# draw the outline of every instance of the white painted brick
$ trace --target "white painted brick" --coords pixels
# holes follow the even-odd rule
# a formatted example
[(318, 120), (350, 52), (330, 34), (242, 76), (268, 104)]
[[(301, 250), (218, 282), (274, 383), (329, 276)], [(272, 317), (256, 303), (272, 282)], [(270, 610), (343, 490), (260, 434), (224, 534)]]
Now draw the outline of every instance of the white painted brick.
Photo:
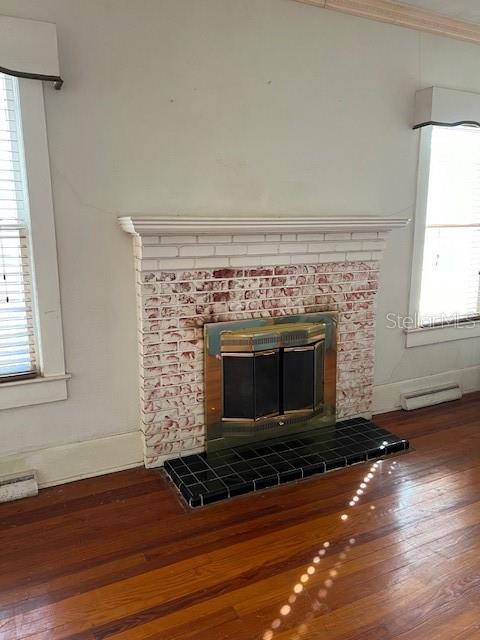
[(350, 261), (354, 261), (358, 260), (360, 261), (369, 260), (370, 258), (370, 252), (358, 251), (352, 251), (346, 253), (346, 259)]
[(224, 256), (247, 255), (247, 245), (233, 244), (228, 245), (219, 245), (215, 247), (215, 254), (220, 256)]
[(251, 255), (261, 255), (278, 253), (279, 245), (277, 244), (267, 244), (263, 243), (256, 245), (257, 244), (248, 245), (247, 249), (247, 253)]
[(338, 252), (334, 252), (330, 253), (323, 253), (318, 256), (318, 259), (319, 263), (332, 262), (344, 262), (345, 260), (345, 253)]
[(308, 252), (334, 252), (336, 249), (336, 243), (333, 243), (324, 242), (320, 243), (310, 243), (308, 246)]
[(381, 261), (383, 258), (383, 251), (374, 251), (370, 252), (370, 259), (372, 260), (376, 260)]
[(243, 243), (250, 242), (264, 242), (265, 238), (265, 234), (251, 235), (246, 234), (244, 235), (234, 235), (233, 238), (233, 242), (239, 242)]
[(362, 249), (372, 251), (382, 251), (386, 248), (385, 247), (386, 244), (384, 240), (379, 240), (375, 241), (366, 241), (362, 242)]
[[(204, 422), (201, 400), (190, 396), (203, 390), (201, 337), (202, 329), (179, 329), (184, 318), (193, 318), (195, 304), (186, 302), (188, 294), (179, 298), (169, 291), (171, 287), (149, 282), (141, 283), (146, 270), (173, 270), (186, 271), (207, 269), (218, 268), (232, 267), (249, 268), (294, 264), (299, 265), (333, 263), (328, 272), (359, 271), (354, 265), (341, 265), (346, 259), (366, 261), (375, 270), (378, 264), (369, 260), (381, 258), (383, 243), (369, 233), (348, 235), (328, 234), (285, 234), (277, 233), (253, 235), (255, 230), (245, 226), (246, 231), (250, 230), (254, 240), (249, 240), (249, 234), (238, 234), (236, 243), (230, 236), (198, 236), (195, 242), (185, 241), (186, 236), (167, 237), (165, 242), (155, 236), (147, 237), (154, 242), (142, 243), (140, 237), (136, 243), (137, 255), (141, 255), (144, 247), (167, 249), (167, 253), (181, 248), (192, 257), (139, 258), (135, 260), (137, 284), (137, 308), (141, 315), (138, 327), (140, 343), (144, 357), (141, 361), (142, 410), (148, 465), (157, 464), (164, 456), (173, 457), (190, 454), (196, 448), (203, 450), (205, 436), (199, 429)], [(349, 417), (368, 410), (373, 374), (373, 333), (374, 301), (372, 296), (354, 302), (349, 313), (343, 313), (338, 356), (340, 379), (338, 387), (337, 405), (339, 415)], [(218, 312), (233, 320), (243, 317), (245, 303), (234, 297), (231, 305), (218, 304)], [(312, 284), (302, 290), (290, 309), (304, 310), (303, 304), (312, 304), (318, 286)], [(157, 306), (165, 306), (166, 312), (174, 317), (148, 319), (144, 316), (147, 303), (149, 313), (155, 316)], [(195, 361), (183, 363), (177, 359), (182, 349), (195, 351)], [(168, 429), (161, 421), (166, 416), (180, 419), (178, 429)], [(342, 292), (332, 297), (331, 309), (341, 309)], [(269, 316), (269, 311), (260, 309), (248, 311), (248, 315)], [(359, 330), (355, 323), (367, 319), (369, 324)], [(282, 300), (282, 311), (289, 311), (289, 300)], [(198, 299), (203, 302), (209, 297), (199, 292)], [(348, 291), (349, 283), (343, 283), (341, 291)], [(256, 253), (247, 253), (251, 243)], [(358, 335), (352, 338), (350, 334), (358, 331)], [(366, 250), (354, 250), (359, 245)], [(183, 342), (174, 350), (181, 338)], [(230, 311), (222, 312), (224, 306)], [(361, 368), (366, 360), (368, 366)], [(319, 248), (309, 253), (314, 246)], [(151, 446), (158, 442), (158, 447)]]
[(302, 234), (297, 234), (297, 240), (300, 241), (322, 241), (326, 238), (324, 233), (310, 233), (312, 234), (304, 233), (300, 233)]
[(378, 238), (377, 232), (352, 232), (352, 240), (374, 240)]
[(189, 258), (173, 258), (169, 259), (167, 258), (159, 261), (158, 265), (161, 270), (192, 269), (195, 265), (194, 259)]
[(140, 268), (142, 271), (155, 270), (157, 269), (157, 261), (155, 260), (141, 260), (140, 264)]
[(188, 246), (180, 247), (180, 256), (190, 256), (194, 257), (209, 256), (214, 255), (216, 249), (212, 246), (206, 245), (197, 245), (193, 246), (192, 245)]
[(195, 267), (204, 268), (210, 268), (223, 267), (229, 266), (229, 257), (207, 257), (203, 258), (195, 258)]
[(300, 254), (298, 255), (292, 255), (291, 260), (291, 264), (315, 264), (316, 262), (320, 262), (319, 255), (317, 254)]
[(176, 236), (172, 235), (173, 236), (161, 236), (160, 240), (162, 244), (175, 244), (179, 245), (192, 244), (197, 243), (197, 236), (193, 236), (185, 235)]
[(290, 264), (291, 262), (291, 256), (287, 255), (278, 256), (280, 255), (274, 256), (270, 255), (268, 256), (262, 256), (260, 259), (260, 264), (264, 266), (274, 266)]
[(325, 239), (329, 241), (342, 241), (351, 239), (351, 233), (349, 232), (336, 233), (326, 232), (325, 235)]
[(198, 243), (205, 244), (213, 244), (215, 245), (219, 243), (228, 243), (232, 242), (232, 235), (202, 235), (204, 234), (198, 236)]
[(138, 240), (141, 244), (146, 245), (151, 245), (160, 244), (160, 238), (157, 236), (144, 236), (140, 237), (135, 237), (135, 240)]
[(294, 254), (300, 252), (306, 252), (308, 249), (308, 245), (305, 243), (281, 243), (278, 248), (281, 254), (285, 253)]
[[(252, 260), (255, 260), (250, 256), (244, 255), (246, 256), (238, 257), (230, 257), (229, 262), (230, 266), (235, 267), (253, 267), (257, 265), (253, 264), (252, 265)], [(278, 262), (278, 258), (277, 256), (277, 260)]]
[(176, 257), (178, 254), (178, 248), (173, 246), (166, 246), (156, 245), (154, 246), (146, 246), (142, 248), (142, 254), (143, 258), (153, 258)]
[(324, 253), (337, 252), (356, 251), (362, 249), (362, 242), (360, 241), (329, 242), (326, 241), (322, 243), (310, 243), (308, 246), (308, 252), (315, 252)]
[(335, 243), (335, 251), (354, 251), (361, 250), (362, 248), (362, 242), (358, 241), (347, 241), (345, 242), (339, 242)]

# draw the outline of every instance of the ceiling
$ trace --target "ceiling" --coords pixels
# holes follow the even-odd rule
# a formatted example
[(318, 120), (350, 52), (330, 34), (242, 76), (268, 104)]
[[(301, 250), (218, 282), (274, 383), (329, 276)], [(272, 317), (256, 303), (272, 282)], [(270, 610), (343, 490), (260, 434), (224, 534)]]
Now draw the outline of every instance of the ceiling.
[(429, 10), (464, 21), (480, 24), (480, 0), (398, 0), (402, 3)]

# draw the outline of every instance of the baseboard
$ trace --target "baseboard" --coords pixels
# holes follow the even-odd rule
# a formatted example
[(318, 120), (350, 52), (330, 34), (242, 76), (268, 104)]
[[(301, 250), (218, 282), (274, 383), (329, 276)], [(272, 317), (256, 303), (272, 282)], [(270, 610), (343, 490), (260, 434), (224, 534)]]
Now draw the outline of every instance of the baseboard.
[(143, 465), (143, 453), (141, 435), (140, 431), (135, 431), (61, 446), (15, 454), (0, 459), (0, 468), (3, 474), (9, 474), (34, 469), (38, 472), (39, 487), (47, 487)]
[(411, 379), (383, 385), (378, 385), (374, 387), (373, 396), (373, 408), (372, 413), (375, 414), (397, 410), (401, 408), (400, 401), (400, 393), (409, 392), (428, 387), (432, 387), (452, 382), (458, 383), (461, 387), (464, 393), (474, 392), (480, 390), (480, 366), (477, 366), (468, 368), (448, 371), (443, 373), (419, 378)]
[[(41, 488), (70, 482), (144, 465), (142, 440), (140, 430), (66, 445), (9, 455), (0, 459), (0, 468), (3, 475), (35, 469), (38, 473), (38, 481)], [(400, 409), (400, 393), (451, 382), (459, 383), (464, 393), (480, 390), (480, 366), (465, 369), (454, 370), (439, 374), (382, 385), (374, 386), (372, 415)], [(165, 459), (173, 456), (165, 456), (153, 466), (162, 466)]]

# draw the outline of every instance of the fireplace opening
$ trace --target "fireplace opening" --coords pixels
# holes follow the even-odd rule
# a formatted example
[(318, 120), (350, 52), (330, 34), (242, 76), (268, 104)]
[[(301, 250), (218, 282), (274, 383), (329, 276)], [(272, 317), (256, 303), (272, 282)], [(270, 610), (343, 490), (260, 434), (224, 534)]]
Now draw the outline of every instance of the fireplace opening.
[(223, 403), (223, 421), (249, 420), (256, 421), (264, 418), (297, 413), (311, 413), (321, 408), (323, 396), (323, 351), (324, 345), (323, 340), (314, 345), (285, 348), (248, 353), (222, 353)]
[(312, 429), (335, 422), (336, 334), (336, 313), (328, 312), (218, 323), (205, 325), (205, 381), (206, 395), (205, 408), (207, 427), (207, 452), (216, 450)]

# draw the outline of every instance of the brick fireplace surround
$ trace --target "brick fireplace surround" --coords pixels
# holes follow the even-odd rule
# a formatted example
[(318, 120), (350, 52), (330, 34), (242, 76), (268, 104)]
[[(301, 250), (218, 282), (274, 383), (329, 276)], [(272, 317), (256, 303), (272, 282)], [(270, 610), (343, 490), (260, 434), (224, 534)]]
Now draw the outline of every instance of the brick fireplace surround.
[(378, 287), (379, 269), (387, 233), (408, 223), (404, 218), (204, 218), (132, 216), (120, 218), (121, 228), (134, 235), (140, 373), (141, 429), (143, 434), (145, 467), (160, 466), (167, 459), (204, 450), (205, 436), (203, 401), (203, 324), (213, 322), (331, 310), (339, 311), (337, 369), (337, 414), (339, 418), (369, 415), (372, 401), (375, 330), (375, 298)]

